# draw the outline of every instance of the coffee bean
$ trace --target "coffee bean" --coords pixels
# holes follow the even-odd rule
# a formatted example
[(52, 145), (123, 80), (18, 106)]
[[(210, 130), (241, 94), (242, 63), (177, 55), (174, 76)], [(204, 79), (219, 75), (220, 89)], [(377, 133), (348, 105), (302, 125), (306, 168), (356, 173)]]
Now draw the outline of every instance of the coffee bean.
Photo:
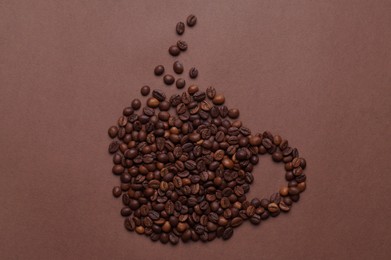
[(143, 96), (147, 96), (150, 92), (150, 87), (146, 85), (144, 86), (140, 89), (140, 91)]
[(164, 83), (167, 85), (171, 85), (175, 82), (175, 78), (171, 75), (170, 74), (166, 74), (163, 78)]
[(185, 24), (182, 22), (178, 22), (176, 26), (176, 32), (178, 35), (182, 35), (185, 31)]
[(120, 187), (119, 186), (115, 186), (112, 191), (113, 196), (117, 198), (121, 196), (122, 192)]
[(184, 79), (180, 78), (178, 79), (177, 79), (176, 83), (176, 87), (179, 89), (181, 89), (185, 87), (186, 85), (186, 81)]
[(215, 96), (212, 101), (215, 105), (220, 105), (224, 104), (225, 100), (225, 98), (222, 94), (219, 94), (215, 95)]
[(188, 47), (188, 45), (185, 41), (181, 40), (178, 40), (177, 43), (177, 47), (182, 51), (186, 51)]
[(281, 187), (279, 191), (280, 195), (283, 196), (287, 196), (288, 194), (288, 187), (284, 186), (285, 187)]
[(119, 130), (117, 126), (111, 126), (108, 130), (108, 134), (111, 138), (115, 138), (117, 135)]
[(259, 225), (261, 222), (261, 216), (257, 214), (253, 215), (250, 219), (250, 222), (255, 225)]
[(271, 213), (279, 211), (278, 205), (275, 203), (270, 203), (268, 206), (269, 213), (270, 211)]
[(236, 217), (232, 219), (231, 224), (232, 227), (236, 227), (240, 226), (243, 222), (243, 219), (239, 217)]
[(116, 141), (112, 141), (114, 142), (111, 142), (108, 149), (109, 153), (113, 154), (114, 153), (118, 151), (120, 144), (120, 143)]
[(306, 189), (306, 182), (301, 182), (299, 183), (298, 183), (297, 187), (301, 193), (302, 192)]
[(134, 110), (138, 110), (141, 106), (141, 101), (138, 99), (134, 99), (131, 104), (131, 105)]
[(193, 79), (197, 78), (198, 74), (198, 70), (194, 67), (192, 67), (189, 71), (189, 77)]
[(222, 235), (222, 238), (225, 240), (227, 240), (231, 238), (233, 234), (233, 228), (231, 227), (229, 227), (225, 229)]
[(287, 204), (286, 205), (284, 201), (281, 201), (279, 204), (279, 209), (280, 207), (281, 211), (287, 212), (291, 209), (290, 208)]
[(279, 162), (283, 160), (283, 158), (284, 158), (282, 153), (278, 151), (277, 151), (272, 154), (272, 158), (275, 162)]
[(197, 21), (197, 17), (196, 16), (191, 14), (191, 15), (188, 16), (186, 21), (188, 26), (191, 27), (193, 27), (195, 25)]
[(239, 117), (239, 110), (235, 108), (231, 109), (229, 109), (228, 112), (228, 116), (233, 119), (235, 119)]
[(175, 61), (173, 65), (173, 69), (176, 74), (182, 74), (183, 70), (183, 64), (178, 61)]
[(180, 49), (175, 45), (173, 45), (169, 47), (169, 51), (168, 49), (170, 55), (174, 56), (178, 56), (180, 53)]
[(165, 70), (163, 65), (159, 65), (157, 66), (156, 66), (154, 70), (154, 74), (157, 76), (159, 76), (163, 74)]
[(209, 99), (213, 99), (215, 97), (216, 93), (216, 91), (214, 87), (212, 86), (211, 86), (207, 88), (206, 93)]
[(157, 90), (153, 90), (152, 95), (153, 97), (162, 102), (163, 101), (166, 99), (166, 95), (165, 94), (162, 90), (156, 89)]

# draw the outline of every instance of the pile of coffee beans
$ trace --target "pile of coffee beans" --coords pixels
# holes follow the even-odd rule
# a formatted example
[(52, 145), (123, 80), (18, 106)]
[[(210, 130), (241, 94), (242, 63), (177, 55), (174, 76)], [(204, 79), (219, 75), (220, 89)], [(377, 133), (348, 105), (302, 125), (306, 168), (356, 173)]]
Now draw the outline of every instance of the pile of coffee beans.
[[(139, 99), (133, 99), (129, 107), (125, 107), (116, 124), (107, 129), (109, 136), (113, 139), (108, 149), (113, 158), (112, 173), (119, 176), (121, 184), (112, 189), (113, 196), (122, 198), (123, 206), (120, 212), (124, 218), (124, 224), (126, 229), (148, 237), (153, 241), (176, 244), (180, 241), (211, 241), (217, 238), (230, 239), (234, 232), (234, 228), (238, 227), (246, 220), (257, 226), (270, 217), (276, 217), (282, 212), (290, 211), (292, 204), (300, 199), (300, 193), (306, 190), (305, 159), (300, 157), (297, 149), (290, 146), (288, 141), (267, 131), (260, 133), (254, 133), (239, 120), (240, 111), (236, 108), (228, 108), (225, 104), (225, 97), (212, 86), (203, 90), (193, 83), (185, 91), (168, 97), (165, 92), (159, 89), (151, 90), (149, 86), (143, 86), (140, 90), (141, 95), (147, 97), (145, 106)], [(246, 195), (254, 178), (252, 173), (262, 154), (270, 154), (273, 160), (284, 165), (286, 185), (268, 198), (256, 198), (249, 200)], [(179, 74), (183, 72), (183, 65), (176, 61), (173, 66), (174, 71)], [(192, 14), (187, 20), (187, 26), (195, 26), (197, 18)], [(178, 23), (176, 29), (178, 34), (183, 35), (185, 28), (184, 23)], [(155, 75), (163, 75), (164, 66), (156, 66)], [(191, 73), (198, 74), (196, 69)]]

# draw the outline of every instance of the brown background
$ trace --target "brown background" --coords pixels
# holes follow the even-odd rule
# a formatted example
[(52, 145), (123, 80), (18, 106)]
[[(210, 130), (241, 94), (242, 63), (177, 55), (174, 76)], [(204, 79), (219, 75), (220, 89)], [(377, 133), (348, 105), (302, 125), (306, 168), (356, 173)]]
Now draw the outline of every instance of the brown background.
[[(246, 1), (192, 1), (42, 1), (1, 0), (0, 5), (0, 146), (0, 259), (154, 259), (201, 259), (368, 259), (386, 259), (391, 257), (390, 161), (391, 73), (391, 1)], [(119, 182), (111, 173), (111, 160), (107, 152), (107, 128), (116, 121), (122, 110), (139, 92), (139, 88), (145, 84), (175, 91), (174, 87), (165, 87), (152, 72), (155, 65), (164, 64), (169, 70), (174, 59), (168, 55), (167, 48), (179, 38), (174, 34), (175, 23), (191, 13), (198, 15), (198, 26), (185, 32), (183, 37), (190, 45), (190, 49), (179, 57), (186, 67), (197, 66), (201, 73), (196, 82), (203, 88), (212, 84), (227, 96), (227, 105), (241, 108), (241, 119), (254, 131), (270, 130), (287, 138), (308, 161), (308, 190), (291, 212), (254, 227), (247, 223), (236, 230), (232, 239), (226, 242), (219, 240), (207, 244), (195, 243), (174, 247), (151, 242), (146, 238), (126, 231), (119, 213), (121, 202), (111, 197), (111, 188)], [(268, 195), (283, 183), (283, 169), (264, 156), (255, 171), (255, 182), (248, 197)]]

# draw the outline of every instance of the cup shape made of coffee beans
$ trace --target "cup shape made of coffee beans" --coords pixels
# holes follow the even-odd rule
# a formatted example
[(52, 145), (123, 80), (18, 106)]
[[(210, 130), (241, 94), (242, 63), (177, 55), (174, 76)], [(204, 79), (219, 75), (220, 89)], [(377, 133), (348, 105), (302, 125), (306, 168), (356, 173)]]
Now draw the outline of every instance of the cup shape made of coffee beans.
[[(267, 131), (260, 133), (254, 133), (239, 120), (239, 110), (225, 106), (225, 97), (212, 86), (203, 91), (196, 85), (192, 85), (185, 91), (168, 97), (162, 90), (155, 89), (151, 93), (149, 87), (143, 86), (140, 93), (148, 98), (145, 107), (138, 98), (132, 101), (130, 106), (125, 108), (115, 124), (108, 129), (109, 136), (113, 139), (108, 149), (113, 158), (112, 173), (120, 178), (120, 184), (112, 189), (113, 196), (122, 199), (123, 206), (119, 213), (124, 217), (124, 225), (126, 229), (148, 237), (152, 240), (175, 245), (180, 242), (197, 241), (207, 242), (219, 238), (226, 240), (232, 237), (235, 229), (247, 220), (255, 226), (270, 218), (290, 211), (292, 205), (300, 199), (300, 195), (306, 188), (306, 160), (300, 157), (297, 149), (290, 146), (288, 141)], [(246, 196), (254, 180), (253, 171), (259, 160), (259, 155), (270, 154), (274, 162), (282, 164), (287, 184), (268, 198), (256, 198), (250, 199)]]

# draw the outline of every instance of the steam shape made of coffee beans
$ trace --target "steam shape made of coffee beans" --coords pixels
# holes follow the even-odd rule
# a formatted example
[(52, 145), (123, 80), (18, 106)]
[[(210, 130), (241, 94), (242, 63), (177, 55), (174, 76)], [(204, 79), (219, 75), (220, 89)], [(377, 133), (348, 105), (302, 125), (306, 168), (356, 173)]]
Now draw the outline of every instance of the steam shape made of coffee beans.
[[(217, 238), (229, 239), (233, 236), (234, 230), (247, 220), (253, 224), (258, 225), (270, 218), (290, 211), (294, 202), (299, 201), (300, 195), (306, 188), (306, 160), (300, 157), (297, 149), (290, 146), (287, 140), (268, 131), (261, 133), (254, 133), (239, 120), (240, 113), (237, 108), (229, 108), (225, 105), (225, 97), (212, 86), (202, 89), (192, 83), (187, 89), (169, 97), (160, 89), (151, 90), (148, 85), (140, 88), (140, 95), (148, 98), (143, 108), (141, 100), (136, 98), (125, 108), (115, 124), (108, 129), (109, 136), (113, 139), (108, 148), (113, 160), (112, 173), (120, 177), (120, 185), (113, 188), (113, 196), (122, 199), (123, 207), (120, 212), (124, 219), (124, 225), (126, 229), (148, 237), (153, 241), (175, 244), (191, 241), (212, 241)], [(254, 198), (250, 200), (246, 196), (254, 180), (253, 171), (259, 160), (259, 155), (270, 154), (274, 162), (283, 164), (287, 184), (268, 198)], [(171, 74), (162, 75), (167, 71), (162, 64), (154, 68), (154, 75), (163, 77), (163, 82), (168, 86), (175, 83), (178, 90), (186, 87), (186, 80), (182, 77), (177, 79)], [(176, 32), (179, 36), (190, 32), (185, 29), (196, 26), (197, 17), (191, 14), (186, 20), (187, 27), (183, 21), (176, 24)], [(169, 54), (176, 56), (187, 50), (188, 44), (184, 41), (180, 40), (169, 48)], [(177, 59), (172, 66), (174, 73), (180, 76), (184, 71), (184, 65)], [(192, 66), (188, 71), (188, 81), (194, 80), (198, 75), (198, 69)]]

